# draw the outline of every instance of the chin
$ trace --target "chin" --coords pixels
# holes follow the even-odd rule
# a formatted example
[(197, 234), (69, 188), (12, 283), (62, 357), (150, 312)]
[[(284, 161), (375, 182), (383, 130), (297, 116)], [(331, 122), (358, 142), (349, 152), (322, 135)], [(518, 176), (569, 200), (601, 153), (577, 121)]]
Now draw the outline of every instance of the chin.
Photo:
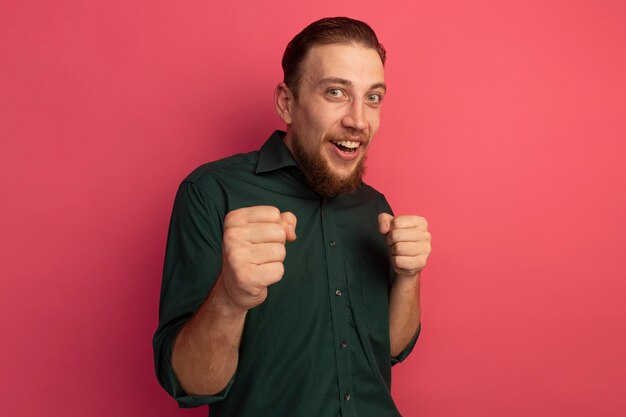
[(350, 179), (355, 171), (355, 169), (354, 168), (349, 171), (348, 172), (344, 171), (331, 170), (331, 171), (336, 180), (341, 181), (345, 181)]
[(354, 192), (361, 183), (361, 178), (365, 171), (365, 163), (366, 157), (364, 153), (354, 160), (350, 161), (337, 161), (325, 151), (317, 152), (312, 152), (305, 149), (302, 145), (301, 141), (297, 138), (293, 142), (293, 154), (303, 172), (307, 178), (312, 189), (322, 196), (327, 197), (333, 197), (340, 194)]

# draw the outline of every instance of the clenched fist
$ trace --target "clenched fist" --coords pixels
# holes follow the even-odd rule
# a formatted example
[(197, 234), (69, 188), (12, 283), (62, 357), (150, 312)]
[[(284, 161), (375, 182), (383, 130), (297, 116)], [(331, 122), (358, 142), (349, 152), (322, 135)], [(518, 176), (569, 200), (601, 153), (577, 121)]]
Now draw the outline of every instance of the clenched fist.
[(224, 221), (223, 248), (223, 262), (222, 277), (224, 288), (234, 304), (243, 309), (248, 310), (262, 303), (267, 295), (267, 287), (279, 281), (285, 272), (283, 263), (286, 254), (285, 243), (296, 239), (295, 229), (297, 219), (291, 212), (281, 212), (276, 207), (266, 206), (256, 206), (243, 208), (229, 212)]
[(389, 247), (391, 258), (391, 263), (396, 274), (400, 276), (415, 277), (425, 266), (429, 255), (431, 251), (431, 235), (428, 231), (428, 224), (425, 218), (418, 216), (399, 216), (395, 217), (385, 213), (378, 214), (379, 231), (386, 236), (387, 243)]

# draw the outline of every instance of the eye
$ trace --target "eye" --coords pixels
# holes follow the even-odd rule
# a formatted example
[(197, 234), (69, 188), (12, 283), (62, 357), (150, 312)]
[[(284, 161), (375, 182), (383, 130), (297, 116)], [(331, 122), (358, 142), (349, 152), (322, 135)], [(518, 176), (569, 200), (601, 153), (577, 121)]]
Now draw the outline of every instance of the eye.
[(382, 98), (381, 94), (377, 93), (372, 93), (367, 95), (367, 100), (368, 102), (373, 104), (377, 104), (381, 102)]
[(327, 90), (327, 94), (333, 98), (340, 98), (344, 96), (344, 91), (338, 88), (331, 88)]

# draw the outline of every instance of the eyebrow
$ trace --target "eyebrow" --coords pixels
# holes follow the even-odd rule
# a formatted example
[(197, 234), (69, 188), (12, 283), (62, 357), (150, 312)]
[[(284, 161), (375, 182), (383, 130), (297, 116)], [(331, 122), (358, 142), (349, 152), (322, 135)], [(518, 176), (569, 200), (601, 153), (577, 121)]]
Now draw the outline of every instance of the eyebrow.
[[(323, 85), (326, 84), (337, 84), (344, 85), (350, 87), (354, 84), (349, 80), (337, 77), (327, 77), (320, 80), (319, 84)], [(385, 82), (380, 82), (372, 85), (369, 89), (375, 89), (380, 88), (386, 92), (387, 88)]]

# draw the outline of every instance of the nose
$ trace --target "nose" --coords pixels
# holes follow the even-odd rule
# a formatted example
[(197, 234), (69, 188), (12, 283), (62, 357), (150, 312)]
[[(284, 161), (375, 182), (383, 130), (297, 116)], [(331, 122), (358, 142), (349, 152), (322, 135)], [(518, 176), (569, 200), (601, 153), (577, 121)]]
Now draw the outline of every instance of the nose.
[(354, 100), (351, 104), (347, 111), (342, 120), (342, 125), (345, 127), (352, 128), (356, 130), (361, 131), (368, 129), (368, 122), (365, 116), (364, 104), (358, 100)]

